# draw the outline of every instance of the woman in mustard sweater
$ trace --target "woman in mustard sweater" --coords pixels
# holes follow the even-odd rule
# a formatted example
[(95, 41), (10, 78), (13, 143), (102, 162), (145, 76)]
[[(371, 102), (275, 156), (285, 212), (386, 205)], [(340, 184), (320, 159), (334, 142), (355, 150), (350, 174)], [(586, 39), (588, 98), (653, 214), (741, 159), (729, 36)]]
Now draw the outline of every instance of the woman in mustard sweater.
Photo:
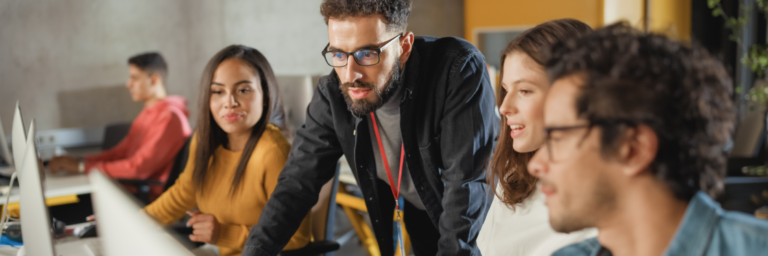
[[(221, 255), (240, 255), (251, 226), (257, 224), (262, 210), (276, 186), (278, 177), (287, 159), (290, 145), (277, 127), (268, 123), (277, 93), (276, 79), (266, 58), (256, 50), (245, 46), (233, 45), (222, 50), (211, 59), (205, 68), (201, 83), (199, 115), (195, 133), (190, 145), (190, 156), (185, 169), (173, 186), (144, 210), (164, 225), (175, 222), (196, 207), (200, 210), (188, 213), (193, 217), (187, 222), (189, 226), (195, 228), (190, 240), (217, 245)], [(309, 215), (284, 249), (299, 249), (311, 241)]]

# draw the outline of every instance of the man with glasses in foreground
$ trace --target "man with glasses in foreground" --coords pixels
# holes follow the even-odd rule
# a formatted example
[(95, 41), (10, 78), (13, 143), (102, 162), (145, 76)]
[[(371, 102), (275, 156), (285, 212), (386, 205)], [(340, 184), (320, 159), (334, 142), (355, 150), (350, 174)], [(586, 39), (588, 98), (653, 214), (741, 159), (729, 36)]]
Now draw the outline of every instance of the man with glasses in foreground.
[(494, 112), (494, 98), (483, 55), (467, 41), (455, 38), (416, 37), (406, 29), (411, 7), (411, 0), (325, 0), (321, 6), (321, 12), (327, 23), (330, 43), (322, 50), (322, 58), (335, 69), (329, 75), (321, 78), (308, 109), (305, 123), (297, 132), (288, 161), (279, 178), (279, 183), (262, 213), (258, 224), (252, 228), (242, 255), (276, 255), (288, 241), (310, 209), (317, 201), (320, 188), (334, 176), (337, 161), (343, 154), (351, 167), (364, 198), (376, 238), (382, 255), (393, 255), (393, 232), (397, 234), (402, 223), (394, 220), (402, 217), (410, 237), (415, 255), (479, 255), (476, 239), (491, 202), (485, 182), (485, 163), (492, 151), (499, 121)]
[(644, 34), (620, 22), (555, 48), (547, 70), (553, 82), (545, 104), (546, 145), (529, 161), (529, 172), (540, 179), (548, 208), (550, 223), (557, 232), (570, 232), (589, 227), (598, 227), (599, 236), (564, 248), (552, 255), (762, 255), (768, 251), (768, 222), (740, 213), (724, 211), (712, 198), (723, 190), (727, 154), (723, 150), (733, 131), (735, 113), (731, 98), (732, 84), (723, 66), (701, 49), (687, 47), (661, 35)]

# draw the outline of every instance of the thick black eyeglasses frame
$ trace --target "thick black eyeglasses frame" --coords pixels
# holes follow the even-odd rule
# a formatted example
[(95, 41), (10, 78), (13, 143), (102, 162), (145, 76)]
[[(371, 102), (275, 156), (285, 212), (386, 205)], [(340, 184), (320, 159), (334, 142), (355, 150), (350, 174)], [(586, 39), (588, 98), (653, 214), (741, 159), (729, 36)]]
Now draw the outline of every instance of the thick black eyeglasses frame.
[[(352, 52), (347, 52), (336, 50), (332, 51), (328, 51), (328, 47), (330, 46), (330, 43), (327, 44), (321, 54), (325, 60), (328, 65), (332, 67), (343, 67), (349, 64), (348, 60), (351, 55), (355, 61), (358, 65), (365, 66), (371, 66), (376, 65), (380, 63), (380, 57), (381, 53), (387, 46), (393, 42), (398, 38), (402, 36), (402, 34), (398, 34), (397, 36), (389, 40), (382, 46), (378, 49), (363, 49)], [(378, 60), (374, 63), (365, 65), (360, 63), (355, 53), (363, 51), (372, 51), (376, 52)], [(345, 64), (341, 66), (335, 66), (329, 62), (325, 55), (330, 52), (335, 53), (343, 53), (347, 55), (347, 60)]]
[[(586, 128), (591, 129), (596, 126), (603, 126), (619, 124), (626, 124), (631, 127), (635, 127), (635, 122), (628, 120), (612, 119), (614, 120), (606, 120), (594, 121), (588, 124), (576, 125), (571, 126), (551, 127), (544, 127), (545, 137), (545, 143), (547, 147), (547, 152), (549, 155), (549, 162), (554, 162), (554, 156), (552, 150), (551, 133), (554, 131), (566, 131)], [(583, 141), (590, 133), (586, 133), (582, 138), (578, 144), (580, 146)]]
[(548, 127), (544, 128), (544, 131), (546, 135), (545, 140), (545, 141), (547, 148), (547, 152), (550, 156), (548, 158), (550, 162), (554, 161), (554, 155), (552, 151), (553, 150), (552, 143), (551, 133), (554, 131), (566, 131), (586, 128), (590, 128), (593, 126), (590, 124), (585, 124), (581, 125), (566, 126), (558, 127)]

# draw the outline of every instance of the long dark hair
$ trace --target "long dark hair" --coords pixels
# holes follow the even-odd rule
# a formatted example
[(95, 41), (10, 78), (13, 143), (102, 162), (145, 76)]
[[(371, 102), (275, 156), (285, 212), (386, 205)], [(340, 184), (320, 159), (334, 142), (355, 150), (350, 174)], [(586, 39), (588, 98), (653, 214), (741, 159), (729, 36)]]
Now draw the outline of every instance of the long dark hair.
[[(501, 114), (501, 129), (497, 146), (490, 163), (487, 180), (491, 183), (490, 188), (503, 203), (511, 207), (522, 202), (531, 195), (536, 186), (537, 178), (528, 173), (527, 164), (535, 152), (520, 153), (513, 150), (513, 140), (509, 135), (511, 131), (509, 127), (505, 116)], [(507, 56), (514, 52), (522, 52), (530, 57), (543, 68), (548, 61), (550, 48), (557, 43), (563, 42), (570, 38), (579, 37), (592, 31), (590, 27), (584, 23), (574, 19), (560, 19), (546, 22), (524, 32), (509, 43), (501, 55), (501, 69), (500, 81), (503, 81), (503, 64)], [(499, 108), (507, 93), (503, 87), (499, 86), (496, 102)], [(497, 177), (503, 190), (501, 196), (496, 189), (495, 181)]]
[[(281, 123), (284, 127), (281, 99), (273, 70), (267, 60), (258, 50), (242, 45), (231, 45), (218, 52), (207, 64), (202, 75), (200, 86), (199, 107), (199, 117), (197, 118), (196, 133), (198, 146), (196, 150), (193, 177), (194, 182), (202, 194), (208, 170), (216, 167), (217, 162), (214, 152), (218, 147), (229, 143), (227, 134), (215, 121), (210, 109), (211, 85), (214, 73), (220, 64), (225, 60), (232, 58), (237, 58), (248, 64), (258, 75), (263, 93), (263, 103), (266, 109), (262, 111), (262, 115), (257, 123), (252, 129), (251, 134), (242, 152), (230, 190), (231, 195), (238, 191), (240, 184), (251, 155), (268, 123), (279, 119), (278, 128)], [(276, 116), (273, 111), (277, 112)]]

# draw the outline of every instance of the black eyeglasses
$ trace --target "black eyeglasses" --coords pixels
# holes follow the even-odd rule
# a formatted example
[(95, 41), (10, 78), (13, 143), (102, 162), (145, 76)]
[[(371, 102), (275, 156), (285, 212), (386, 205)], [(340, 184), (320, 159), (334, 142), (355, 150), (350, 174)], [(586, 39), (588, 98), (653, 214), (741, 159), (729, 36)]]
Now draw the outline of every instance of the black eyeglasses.
[[(625, 125), (629, 127), (636, 127), (638, 122), (636, 120), (618, 119), (602, 119), (598, 120), (594, 120), (587, 124), (569, 126), (553, 127), (547, 127), (543, 129), (546, 135), (545, 142), (549, 156), (549, 162), (554, 162), (556, 157), (564, 157), (566, 151), (562, 145), (556, 145), (560, 138), (556, 139), (552, 137), (552, 132), (559, 131), (568, 131), (580, 129), (590, 129), (596, 126), (599, 126), (605, 129), (609, 129), (617, 127), (617, 125)], [(581, 139), (577, 145), (580, 145), (589, 134), (588, 131)]]
[(558, 155), (562, 156), (564, 151), (562, 151), (562, 147), (553, 143), (552, 132), (557, 131), (567, 131), (587, 128), (591, 128), (593, 126), (590, 124), (586, 124), (582, 125), (567, 126), (557, 127), (548, 127), (543, 129), (546, 135), (545, 142), (547, 149), (548, 156), (549, 162), (554, 162), (555, 151), (559, 152)]
[(378, 64), (380, 61), (380, 54), (387, 46), (393, 42), (398, 38), (402, 36), (402, 34), (400, 34), (395, 37), (389, 40), (382, 46), (378, 49), (364, 49), (358, 50), (354, 52), (345, 52), (337, 50), (329, 51), (328, 50), (330, 43), (325, 47), (322, 53), (328, 65), (335, 67), (343, 67), (347, 65), (350, 54), (354, 59), (356, 63), (362, 66), (370, 66)]

